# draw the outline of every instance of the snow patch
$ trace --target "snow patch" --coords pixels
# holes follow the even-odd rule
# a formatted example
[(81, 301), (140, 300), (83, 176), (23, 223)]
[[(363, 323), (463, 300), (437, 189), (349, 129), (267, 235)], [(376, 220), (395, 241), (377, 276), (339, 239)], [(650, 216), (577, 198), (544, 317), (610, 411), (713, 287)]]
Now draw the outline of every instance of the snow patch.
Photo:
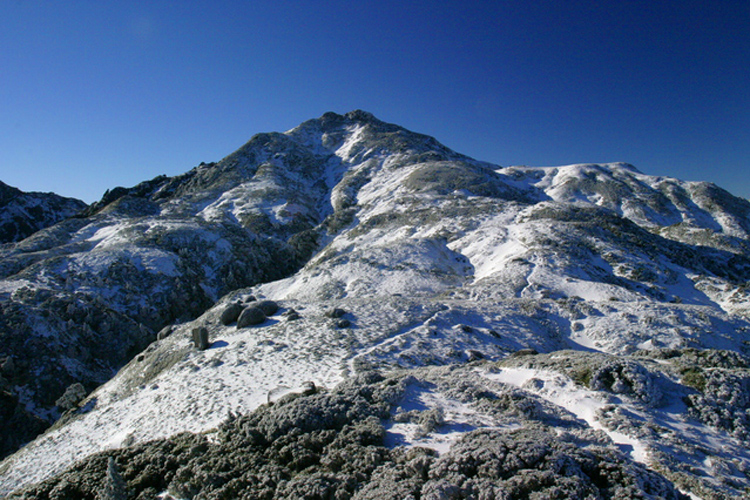
[(627, 451), (633, 459), (644, 464), (648, 465), (648, 454), (646, 446), (638, 440), (620, 432), (609, 430), (600, 423), (596, 416), (597, 412), (610, 402), (608, 396), (581, 388), (564, 375), (554, 372), (524, 368), (503, 368), (494, 373), (482, 371), (478, 372), (487, 379), (515, 386), (533, 393), (555, 404), (564, 408), (586, 423), (594, 429), (603, 430), (623, 451)]

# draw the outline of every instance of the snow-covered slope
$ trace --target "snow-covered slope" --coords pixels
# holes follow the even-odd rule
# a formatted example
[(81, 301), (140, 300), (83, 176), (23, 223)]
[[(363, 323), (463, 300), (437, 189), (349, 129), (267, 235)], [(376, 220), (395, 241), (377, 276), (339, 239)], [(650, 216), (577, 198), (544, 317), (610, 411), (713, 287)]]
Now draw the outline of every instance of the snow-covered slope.
[[(625, 164), (501, 168), (467, 158), (425, 137), (357, 111), (343, 115), (329, 113), (285, 133), (261, 134), (219, 163), (202, 165), (179, 177), (155, 179), (130, 189), (114, 189), (83, 218), (28, 239), (4, 257), (3, 305), (26, 315), (51, 308), (53, 319), (17, 338), (55, 339), (54, 362), (64, 370), (68, 383), (82, 378), (91, 385), (99, 356), (77, 352), (82, 337), (74, 335), (95, 304), (142, 334), (117, 327), (107, 343), (154, 341), (50, 430), (0, 464), (0, 493), (58, 474), (76, 460), (100, 451), (172, 436), (182, 431), (207, 432), (225, 422), (229, 412), (245, 414), (309, 382), (328, 389), (362, 371), (416, 370), (427, 365), (457, 366), (500, 393), (520, 386), (525, 395), (601, 434), (598, 439), (703, 499), (748, 492), (750, 464), (741, 444), (750, 429), (747, 366), (743, 366), (750, 339), (746, 284), (750, 278), (750, 204), (712, 185), (648, 176)], [(444, 428), (415, 434), (408, 421), (385, 424), (387, 446), (415, 443), (445, 452), (466, 431), (482, 427), (506, 433), (532, 425), (476, 415), (471, 401), (419, 389), (408, 404), (442, 408)], [(281, 308), (259, 325), (240, 328), (223, 314), (253, 306), (253, 299), (274, 300)], [(704, 458), (687, 468), (668, 462), (669, 453), (688, 453), (699, 445)], [(29, 407), (38, 391), (18, 375), (12, 392)], [(726, 408), (706, 390), (712, 384), (736, 396)], [(211, 346), (202, 351), (193, 347), (193, 331), (206, 328)], [(716, 366), (694, 353), (738, 353)], [(108, 355), (98, 378), (128, 357)], [(551, 355), (544, 357), (508, 357), (528, 348)], [(67, 318), (54, 303), (79, 304)], [(87, 345), (101, 341), (101, 330), (94, 328)], [(540, 416), (533, 425), (556, 426)], [(671, 397), (657, 403), (655, 395), (671, 392)], [(648, 434), (639, 419), (654, 423)], [(156, 340), (153, 332), (172, 323)], [(640, 382), (651, 390), (640, 396)]]
[(86, 204), (82, 201), (76, 199), (63, 197), (53, 193), (26, 193), (0, 182), (0, 243), (10, 243), (19, 241), (39, 230), (50, 226), (64, 219), (74, 216), (86, 208)]

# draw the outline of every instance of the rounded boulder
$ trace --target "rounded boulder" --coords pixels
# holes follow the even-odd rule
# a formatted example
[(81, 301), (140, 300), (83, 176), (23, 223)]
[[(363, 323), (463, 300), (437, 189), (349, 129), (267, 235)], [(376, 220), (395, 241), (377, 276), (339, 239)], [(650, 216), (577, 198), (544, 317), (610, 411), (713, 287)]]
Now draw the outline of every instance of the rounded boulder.
[(233, 303), (228, 306), (222, 313), (220, 319), (221, 324), (226, 326), (237, 321), (239, 317), (243, 310), (243, 306), (237, 303)]
[(266, 315), (262, 309), (259, 306), (256, 305), (246, 308), (242, 311), (237, 320), (237, 328), (243, 328), (248, 326), (257, 325), (263, 323), (266, 319)]

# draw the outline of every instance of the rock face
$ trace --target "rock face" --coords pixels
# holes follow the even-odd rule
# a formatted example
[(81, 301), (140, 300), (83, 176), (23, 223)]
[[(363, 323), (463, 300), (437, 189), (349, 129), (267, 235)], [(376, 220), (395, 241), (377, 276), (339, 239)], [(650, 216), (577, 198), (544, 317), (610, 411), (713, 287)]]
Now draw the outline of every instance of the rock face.
[(10, 243), (20, 241), (38, 231), (81, 212), (88, 206), (78, 199), (67, 198), (51, 193), (27, 193), (0, 182), (0, 243)]
[[(678, 498), (674, 485), (703, 499), (746, 495), (750, 486), (747, 438), (750, 260), (750, 203), (712, 185), (644, 175), (628, 164), (501, 168), (455, 153), (431, 138), (379, 120), (366, 112), (328, 113), (284, 133), (259, 134), (230, 156), (171, 178), (159, 177), (130, 188), (115, 188), (81, 214), (0, 250), (0, 357), (3, 415), (28, 414), (50, 424), (59, 414), (54, 404), (72, 383), (80, 383), (89, 395), (44, 434), (0, 464), (0, 496), (38, 481), (76, 496), (105, 476), (106, 455), (113, 455), (129, 489), (149, 498), (169, 488), (185, 498), (214, 496), (301, 497), (313, 490), (340, 497), (417, 496), (428, 498), (471, 498), (490, 491), (499, 498), (525, 495)], [(211, 453), (236, 449), (238, 453), (277, 455), (264, 470), (228, 471), (193, 482), (189, 475), (227, 465)], [(298, 392), (310, 380), (318, 389), (306, 403), (280, 404), (276, 396)], [(237, 441), (201, 434), (225, 425), (229, 413)], [(196, 351), (191, 340), (192, 329), (206, 329), (212, 348)], [(2, 436), (19, 436), (19, 419), (0, 420)], [(366, 394), (350, 395), (352, 376), (371, 374), (382, 379), (356, 379)], [(350, 468), (339, 449), (351, 449), (358, 463)], [(261, 324), (247, 329), (251, 309)], [(526, 466), (512, 446), (530, 454)], [(65, 476), (54, 477), (89, 455)], [(251, 413), (270, 401), (275, 406)]]

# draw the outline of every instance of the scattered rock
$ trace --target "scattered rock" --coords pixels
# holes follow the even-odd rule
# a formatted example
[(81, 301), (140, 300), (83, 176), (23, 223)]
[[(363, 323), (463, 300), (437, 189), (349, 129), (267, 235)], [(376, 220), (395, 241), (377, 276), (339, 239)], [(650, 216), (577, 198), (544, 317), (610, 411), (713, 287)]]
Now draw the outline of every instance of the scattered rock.
[(170, 336), (173, 332), (174, 331), (174, 327), (170, 325), (168, 325), (158, 332), (157, 336), (157, 340), (162, 340)]
[(335, 319), (340, 318), (346, 314), (346, 310), (339, 308), (334, 308), (326, 312), (326, 316), (330, 318), (334, 318)]
[(301, 318), (300, 314), (295, 310), (293, 309), (288, 309), (283, 315), (286, 319), (288, 321), (293, 321), (297, 320)]
[(244, 309), (237, 320), (237, 328), (243, 328), (248, 326), (257, 325), (262, 323), (266, 320), (266, 316), (264, 312), (260, 307), (256, 306), (252, 306)]
[(512, 358), (525, 356), (536, 355), (540, 353), (534, 349), (521, 349), (509, 355)]
[(471, 349), (468, 349), (466, 352), (467, 360), (470, 362), (484, 359), (484, 355), (479, 351)]
[(302, 394), (306, 396), (309, 395), (314, 394), (317, 392), (317, 388), (314, 382), (312, 381), (307, 381), (302, 384)]
[(258, 302), (256, 306), (262, 310), (265, 316), (269, 317), (273, 315), (278, 311), (279, 307), (277, 303), (271, 300), (263, 300)]
[(206, 327), (200, 327), (192, 329), (192, 339), (195, 347), (199, 350), (203, 350), (207, 349), (209, 345), (208, 338), (208, 331)]
[(228, 306), (221, 314), (220, 319), (221, 324), (226, 326), (231, 324), (237, 321), (239, 317), (243, 310), (243, 306), (238, 303), (233, 303)]

